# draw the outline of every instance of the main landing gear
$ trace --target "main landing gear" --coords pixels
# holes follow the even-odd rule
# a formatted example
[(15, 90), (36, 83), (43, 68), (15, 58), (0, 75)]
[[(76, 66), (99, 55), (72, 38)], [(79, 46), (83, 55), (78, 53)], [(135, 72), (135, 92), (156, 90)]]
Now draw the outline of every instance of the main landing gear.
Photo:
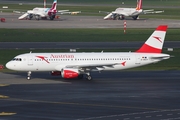
[[(91, 79), (92, 81), (92, 78), (89, 72), (87, 73), (85, 73), (85, 77), (86, 79), (90, 81)], [(78, 79), (83, 79), (84, 75), (84, 74), (80, 74), (78, 77)]]
[(86, 74), (86, 79), (90, 81), (91, 79), (92, 81), (92, 78), (89, 72), (87, 73)]
[(31, 78), (31, 73), (33, 72), (29, 71), (28, 70), (27, 76), (27, 80), (30, 80)]
[[(91, 79), (92, 81), (92, 77), (89, 72), (88, 73), (84, 73), (86, 74), (85, 78), (90, 81)], [(31, 76), (32, 72), (30, 71), (28, 71), (27, 74), (27, 80), (31, 80)], [(84, 78), (83, 77), (83, 74), (81, 74), (77, 77), (80, 79)]]

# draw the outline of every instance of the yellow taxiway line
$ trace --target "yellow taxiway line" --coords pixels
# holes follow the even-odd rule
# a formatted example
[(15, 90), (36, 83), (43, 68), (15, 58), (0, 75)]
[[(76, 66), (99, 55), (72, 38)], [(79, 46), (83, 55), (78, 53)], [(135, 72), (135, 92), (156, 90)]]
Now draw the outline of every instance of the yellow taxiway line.
[(9, 84), (0, 84), (0, 88), (1, 87), (9, 86)]
[(2, 112), (1, 111), (0, 116), (4, 116), (15, 115), (17, 113), (6, 112)]
[(0, 99), (4, 99), (9, 98), (9, 96), (0, 95)]

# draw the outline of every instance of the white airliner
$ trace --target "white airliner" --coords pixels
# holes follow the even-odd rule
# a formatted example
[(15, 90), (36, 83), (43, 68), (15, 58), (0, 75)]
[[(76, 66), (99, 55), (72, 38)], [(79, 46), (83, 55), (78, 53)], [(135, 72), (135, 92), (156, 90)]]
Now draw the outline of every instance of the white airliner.
[[(44, 19), (49, 18), (50, 20), (54, 20), (54, 19), (57, 13), (58, 14), (76, 14), (80, 13), (80, 11), (72, 12), (67, 12), (70, 10), (61, 10), (57, 11), (57, 0), (54, 0), (54, 1), (51, 8), (41, 8), (37, 7), (32, 10), (28, 10), (28, 11), (18, 18), (19, 20), (26, 19), (31, 20), (34, 16), (36, 20), (39, 20), (41, 18), (46, 18)], [(13, 12), (18, 13), (23, 13), (18, 11), (13, 11)]]
[(14, 58), (5, 65), (9, 69), (17, 71), (24, 71), (28, 72), (27, 77), (27, 79), (31, 79), (31, 72), (42, 71), (51, 71), (52, 76), (53, 75), (60, 75), (64, 78), (68, 79), (69, 78), (83, 78), (83, 75), (86, 75), (87, 80), (91, 80), (92, 78), (90, 74), (93, 71), (120, 70), (137, 67), (149, 64), (158, 62), (162, 60), (169, 59), (171, 55), (161, 53), (164, 41), (167, 28), (167, 25), (162, 25), (158, 27), (155, 30), (152, 34), (142, 46), (142, 47), (135, 52), (106, 52), (84, 53), (28, 53), (19, 55)]
[[(104, 17), (104, 20), (110, 20), (108, 19), (118, 20), (122, 20), (126, 18), (124, 17), (131, 17), (135, 20), (137, 20), (138, 16), (141, 14), (156, 13), (161, 13), (165, 11), (154, 11), (153, 9), (149, 10), (143, 10), (142, 7), (142, 0), (137, 0), (137, 7), (135, 8), (118, 8), (114, 11), (110, 12), (104, 12), (108, 14), (108, 15)], [(99, 11), (100, 13), (104, 11)]]

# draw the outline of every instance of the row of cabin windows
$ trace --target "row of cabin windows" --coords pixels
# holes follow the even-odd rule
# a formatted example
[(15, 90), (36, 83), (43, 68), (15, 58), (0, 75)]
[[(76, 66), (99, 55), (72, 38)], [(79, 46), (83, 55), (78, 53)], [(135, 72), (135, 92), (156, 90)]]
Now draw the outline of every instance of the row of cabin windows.
[[(91, 58), (92, 59), (88, 58), (90, 59), (74, 59), (76, 61), (80, 61), (93, 60), (130, 60), (130, 58), (93, 58), (95, 59)], [(45, 60), (52, 61), (67, 61), (74, 60), (72, 59), (47, 59)], [(41, 59), (35, 59), (35, 61), (44, 61)]]

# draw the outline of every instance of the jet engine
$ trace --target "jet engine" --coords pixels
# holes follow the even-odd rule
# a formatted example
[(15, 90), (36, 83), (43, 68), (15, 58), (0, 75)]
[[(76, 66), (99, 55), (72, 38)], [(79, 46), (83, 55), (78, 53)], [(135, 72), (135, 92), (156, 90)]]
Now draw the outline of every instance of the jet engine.
[(73, 78), (77, 78), (78, 77), (80, 73), (78, 69), (66, 68), (64, 69), (62, 69), (61, 72), (61, 76), (66, 79), (67, 79), (70, 78), (68, 79)]

